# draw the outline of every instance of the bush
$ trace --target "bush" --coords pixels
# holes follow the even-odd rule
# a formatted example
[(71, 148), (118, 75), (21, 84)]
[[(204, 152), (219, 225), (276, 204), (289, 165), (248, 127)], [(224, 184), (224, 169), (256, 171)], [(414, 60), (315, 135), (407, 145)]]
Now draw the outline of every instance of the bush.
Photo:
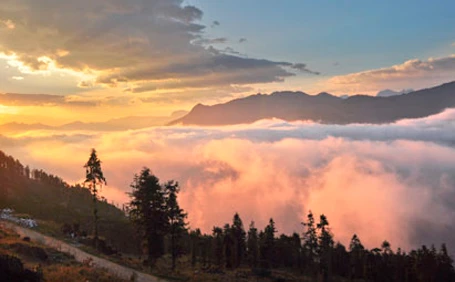
[(12, 256), (6, 255), (0, 255), (0, 275), (3, 281), (17, 282), (21, 281), (38, 282), (42, 281), (42, 276), (37, 273), (24, 268), (21, 260)]
[(267, 268), (254, 268), (252, 271), (254, 275), (261, 277), (270, 277), (271, 275), (271, 270)]
[(39, 247), (32, 246), (25, 244), (19, 243), (15, 243), (10, 245), (10, 247), (16, 251), (17, 253), (42, 261), (46, 261), (48, 258), (46, 251)]

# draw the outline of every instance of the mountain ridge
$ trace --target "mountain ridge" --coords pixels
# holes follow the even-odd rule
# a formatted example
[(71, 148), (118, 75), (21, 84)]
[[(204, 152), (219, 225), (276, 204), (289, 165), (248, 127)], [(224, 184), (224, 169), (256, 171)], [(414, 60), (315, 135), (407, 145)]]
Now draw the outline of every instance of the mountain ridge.
[(109, 131), (132, 130), (140, 129), (155, 126), (159, 126), (164, 125), (173, 119), (181, 117), (188, 112), (184, 111), (180, 111), (173, 113), (169, 116), (130, 116), (114, 118), (104, 122), (90, 122), (74, 121), (58, 126), (53, 126), (40, 123), (33, 123), (11, 122), (0, 124), (0, 133), (11, 132), (17, 132), (31, 130), (55, 130), (59, 131), (64, 130), (75, 130), (98, 131)]
[(289, 121), (308, 120), (317, 122), (334, 124), (367, 123), (377, 124), (394, 122), (404, 118), (419, 118), (438, 113), (449, 107), (455, 107), (455, 80), (435, 87), (423, 89), (411, 92), (405, 95), (395, 95), (388, 97), (380, 97), (365, 95), (354, 95), (343, 99), (325, 92), (315, 95), (310, 95), (300, 91), (288, 91), (274, 92), (268, 95), (264, 94), (257, 94), (237, 99), (221, 104), (217, 104), (210, 106), (198, 104), (186, 115), (167, 124), (170, 125), (205, 125), (209, 126), (242, 124), (249, 123), (262, 119), (277, 118)]

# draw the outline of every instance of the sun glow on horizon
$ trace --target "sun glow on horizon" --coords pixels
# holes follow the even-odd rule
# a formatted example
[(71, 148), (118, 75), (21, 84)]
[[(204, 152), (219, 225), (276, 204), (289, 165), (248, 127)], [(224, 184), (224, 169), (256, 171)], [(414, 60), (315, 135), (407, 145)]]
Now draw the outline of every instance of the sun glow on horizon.
[(17, 109), (14, 107), (2, 105), (0, 103), (0, 115), (3, 114), (15, 114), (17, 113)]

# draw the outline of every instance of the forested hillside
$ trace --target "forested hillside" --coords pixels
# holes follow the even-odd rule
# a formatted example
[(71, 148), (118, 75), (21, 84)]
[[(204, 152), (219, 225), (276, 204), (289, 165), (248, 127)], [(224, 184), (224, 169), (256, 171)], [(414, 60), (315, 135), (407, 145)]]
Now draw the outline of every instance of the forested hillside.
[[(375, 248), (367, 249), (355, 233), (347, 246), (337, 241), (330, 227), (329, 220), (325, 215), (314, 216), (310, 211), (302, 223), (302, 229), (297, 233), (280, 235), (272, 218), (264, 229), (258, 229), (252, 221), (246, 229), (239, 214), (235, 214), (231, 223), (215, 226), (209, 234), (204, 234), (194, 226), (188, 228), (185, 211), (178, 206), (179, 184), (173, 181), (163, 183), (145, 167), (132, 181), (131, 201), (124, 212), (103, 200), (98, 201), (99, 229), (100, 237), (120, 251), (144, 255), (133, 260), (117, 256), (118, 261), (139, 270), (191, 281), (252, 281), (261, 277), (262, 281), (356, 281), (371, 281), (378, 282), (393, 281), (424, 282), (455, 281), (455, 271), (446, 246), (422, 246), (416, 250), (403, 250), (384, 239), (383, 243)], [(46, 173), (41, 170), (31, 170), (13, 158), (0, 151), (0, 208), (9, 207), (21, 213), (26, 213), (38, 219), (54, 221), (63, 226), (78, 224), (91, 235), (93, 228), (93, 196), (87, 188), (69, 185), (60, 178)], [(101, 163), (93, 149), (96, 166)]]
[[(12, 208), (19, 213), (25, 213), (37, 219), (53, 221), (60, 225), (66, 224), (70, 225), (79, 224), (81, 229), (91, 234), (93, 228), (92, 213), (92, 197), (89, 190), (79, 185), (74, 186), (70, 185), (57, 176), (47, 173), (43, 170), (31, 169), (0, 150), (0, 208)], [(138, 248), (136, 243), (131, 239), (135, 234), (133, 225), (129, 221), (122, 210), (102, 199), (98, 205), (100, 217), (100, 235), (105, 238), (108, 243), (120, 250), (126, 252), (137, 252)]]

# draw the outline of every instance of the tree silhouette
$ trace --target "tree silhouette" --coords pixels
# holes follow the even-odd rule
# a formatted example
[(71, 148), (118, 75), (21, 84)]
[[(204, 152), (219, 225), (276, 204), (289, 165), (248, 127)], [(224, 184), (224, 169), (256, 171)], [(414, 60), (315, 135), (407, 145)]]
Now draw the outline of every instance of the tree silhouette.
[(325, 215), (322, 214), (320, 217), (320, 221), (317, 225), (319, 232), (319, 239), (318, 237), (319, 245), (319, 253), (321, 269), (323, 276), (323, 282), (331, 281), (331, 269), (332, 261), (331, 251), (333, 248), (334, 240), (333, 242), (333, 237), (328, 227), (329, 223)]
[(318, 241), (315, 223), (314, 216), (310, 210), (307, 216), (307, 221), (302, 223), (306, 228), (303, 238), (304, 238), (304, 252), (306, 256), (307, 260), (306, 265), (306, 269), (310, 274), (316, 275), (317, 263), (316, 259), (318, 254)]
[(249, 267), (254, 268), (258, 266), (259, 255), (259, 251), (258, 244), (259, 244), (258, 231), (255, 225), (254, 221), (253, 220), (250, 224), (248, 233), (247, 242), (248, 261)]
[(95, 149), (92, 149), (89, 159), (84, 166), (86, 173), (86, 178), (83, 185), (87, 184), (90, 191), (92, 195), (93, 206), (94, 226), (94, 244), (96, 249), (98, 249), (99, 238), (98, 237), (98, 219), (99, 221), (98, 212), (98, 206), (97, 208), (98, 196), (99, 191), (104, 183), (105, 186), (107, 184), (101, 168), (101, 162), (97, 156), (97, 153)]
[(269, 224), (265, 228), (263, 232), (260, 233), (260, 250), (261, 266), (264, 268), (271, 268), (274, 262), (275, 254), (275, 234), (277, 231), (275, 227), (275, 221), (270, 217)]
[(159, 183), (159, 179), (151, 173), (149, 168), (144, 168), (139, 175), (135, 175), (134, 181), (131, 185), (133, 190), (130, 194), (131, 200), (129, 204), (129, 217), (138, 228), (143, 240), (144, 250), (148, 257), (148, 264), (153, 266), (158, 258), (164, 254), (164, 239), (168, 229), (169, 224), (165, 200), (165, 191)]
[(222, 267), (224, 255), (223, 230), (219, 227), (214, 227), (212, 231), (212, 236), (213, 234), (212, 241), (212, 247), (214, 260), (216, 265), (220, 268)]
[(169, 223), (170, 246), (172, 259), (172, 270), (174, 270), (176, 266), (176, 262), (177, 258), (182, 252), (180, 242), (183, 235), (186, 231), (186, 227), (185, 219), (187, 216), (179, 206), (177, 199), (177, 195), (179, 191), (178, 182), (170, 181), (165, 184), (166, 202), (166, 210)]
[(234, 267), (239, 267), (242, 263), (244, 260), (246, 252), (246, 233), (243, 226), (243, 223), (238, 213), (235, 213), (234, 217), (233, 218), (233, 222), (231, 227), (232, 229), (232, 235), (234, 242)]

